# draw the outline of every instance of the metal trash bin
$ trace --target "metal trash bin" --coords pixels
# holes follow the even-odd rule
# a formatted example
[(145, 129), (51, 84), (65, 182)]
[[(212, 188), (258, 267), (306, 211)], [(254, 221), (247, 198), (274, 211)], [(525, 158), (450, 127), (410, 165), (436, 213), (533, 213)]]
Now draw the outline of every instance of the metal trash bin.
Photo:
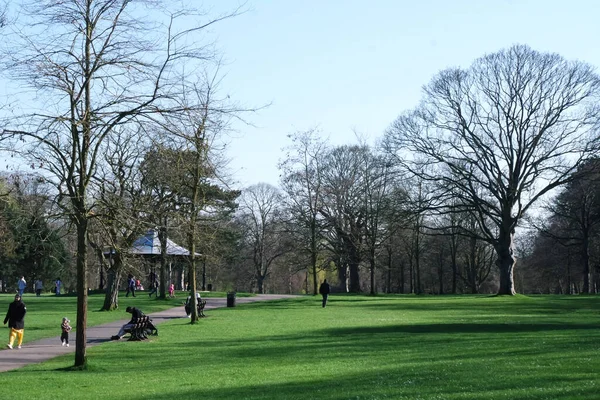
[(207, 286), (207, 290), (210, 292), (211, 292), (213, 288), (211, 283), (210, 282)]
[(227, 295), (227, 307), (235, 307), (236, 299), (236, 293), (234, 292), (228, 292)]

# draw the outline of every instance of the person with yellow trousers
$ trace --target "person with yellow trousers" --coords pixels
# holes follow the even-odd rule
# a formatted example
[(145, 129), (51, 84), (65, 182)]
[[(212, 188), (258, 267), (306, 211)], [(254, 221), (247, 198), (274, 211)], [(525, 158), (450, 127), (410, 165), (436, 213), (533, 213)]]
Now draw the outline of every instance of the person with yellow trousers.
[(21, 297), (18, 293), (15, 297), (14, 300), (9, 306), (8, 311), (4, 320), (4, 324), (8, 323), (8, 327), (10, 328), (9, 339), (9, 343), (7, 344), (7, 348), (12, 349), (16, 337), (18, 339), (17, 346), (20, 350), (23, 341), (24, 323), (24, 318), (27, 310), (25, 304), (21, 301)]

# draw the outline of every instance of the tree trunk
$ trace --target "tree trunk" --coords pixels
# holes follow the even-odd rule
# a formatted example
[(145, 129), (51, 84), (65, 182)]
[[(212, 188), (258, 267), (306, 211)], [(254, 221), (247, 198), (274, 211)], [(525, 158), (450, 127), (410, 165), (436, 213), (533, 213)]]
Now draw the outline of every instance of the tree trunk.
[(499, 241), (496, 247), (497, 257), (496, 265), (498, 266), (500, 274), (500, 278), (498, 295), (515, 295), (516, 293), (514, 286), (514, 278), (513, 274), (516, 261), (513, 255), (513, 237), (514, 233), (501, 232)]
[(347, 284), (347, 265), (342, 263), (339, 259), (337, 263), (336, 261), (337, 270), (339, 285), (340, 292), (345, 293), (348, 291)]
[[(196, 293), (197, 289), (196, 268), (195, 245), (195, 227), (192, 227), (190, 234), (189, 232), (188, 244), (190, 253), (189, 266), (189, 272), (188, 277), (190, 297), (191, 313), (191, 324), (197, 323), (199, 319), (197, 308), (197, 302)], [(193, 218), (191, 223), (195, 224), (195, 220)]]
[(359, 263), (355, 261), (351, 261), (349, 264), (350, 280), (350, 286), (349, 291), (352, 293), (359, 293), (360, 291), (359, 267)]
[(112, 311), (118, 308), (118, 294), (119, 292), (121, 264), (119, 260), (118, 269), (116, 262), (114, 266), (107, 271), (107, 280), (105, 296), (104, 303), (100, 311)]
[[(159, 298), (163, 300), (166, 299), (166, 295), (167, 289), (166, 287), (167, 283), (166, 279), (167, 273), (166, 269), (167, 265), (167, 242), (168, 236), (166, 227), (162, 227), (159, 229), (158, 236), (161, 250), (160, 255), (160, 277), (159, 294)], [(171, 281), (168, 283), (172, 283)]]
[(590, 285), (590, 265), (589, 242), (589, 238), (587, 234), (584, 234), (582, 246), (583, 275), (583, 293), (588, 294), (592, 292)]
[(86, 351), (86, 338), (87, 314), (88, 294), (87, 290), (88, 286), (87, 271), (87, 219), (84, 217), (78, 220), (77, 227), (77, 256), (76, 260), (77, 272), (77, 318), (75, 362), (75, 367), (85, 367), (87, 362)]
[(260, 275), (258, 275), (257, 278), (257, 290), (259, 294), (264, 294), (264, 277)]
[(371, 283), (370, 294), (374, 296), (377, 292), (375, 277), (376, 270), (375, 257), (374, 251), (371, 251), (370, 258), (370, 285)]
[(317, 270), (317, 251), (316, 224), (314, 218), (311, 222), (311, 264), (313, 280), (313, 295), (318, 295)]
[(439, 295), (444, 294), (444, 290), (443, 267), (443, 260), (444, 259), (440, 260), (439, 269)]
[(388, 248), (388, 263), (387, 278), (386, 283), (387, 289), (387, 293), (392, 293), (392, 252), (391, 248)]

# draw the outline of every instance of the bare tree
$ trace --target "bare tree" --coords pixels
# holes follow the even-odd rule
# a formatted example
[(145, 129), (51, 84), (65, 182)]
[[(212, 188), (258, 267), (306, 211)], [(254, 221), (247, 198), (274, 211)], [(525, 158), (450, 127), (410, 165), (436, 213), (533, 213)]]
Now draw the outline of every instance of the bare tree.
[[(364, 252), (364, 238), (366, 218), (364, 206), (364, 172), (362, 165), (365, 153), (369, 152), (368, 147), (356, 146), (340, 146), (329, 151), (326, 155), (326, 162), (323, 169), (323, 202), (319, 211), (326, 221), (328, 232), (327, 236), (329, 249), (335, 256), (340, 289), (356, 293), (361, 291), (359, 271)], [(346, 283), (349, 274), (349, 289)]]
[(103, 158), (103, 162), (97, 173), (97, 180), (98, 188), (96, 192), (97, 204), (95, 215), (99, 228), (103, 233), (101, 242), (96, 244), (96, 248), (110, 248), (110, 253), (105, 300), (101, 310), (109, 311), (118, 308), (118, 292), (122, 270), (135, 240), (148, 229), (147, 221), (142, 217), (146, 216), (148, 204), (143, 203), (146, 199), (142, 194), (139, 165), (144, 154), (145, 141), (137, 134), (116, 130), (113, 135), (107, 138), (107, 150)]
[(59, 192), (60, 199), (77, 231), (77, 321), (75, 367), (84, 367), (86, 362), (87, 286), (87, 229), (93, 205), (89, 201), (88, 186), (96, 171), (98, 156), (105, 151), (105, 140), (120, 126), (155, 117), (161, 113), (178, 111), (179, 105), (172, 100), (180, 95), (181, 72), (185, 63), (188, 70), (212, 57), (212, 49), (196, 40), (198, 32), (217, 21), (233, 16), (236, 12), (199, 24), (194, 21), (194, 15), (180, 9), (169, 12), (166, 8), (151, 8), (157, 2), (150, 0), (133, 2), (128, 0), (40, 0), (24, 2), (22, 15), (28, 18), (17, 25), (23, 30), (13, 31), (3, 43), (3, 66), (12, 77), (31, 89), (31, 104), (38, 105), (39, 110), (24, 110), (22, 114), (8, 117), (1, 122), (3, 140), (10, 141), (11, 149), (45, 169)]
[(592, 67), (582, 62), (570, 62), (555, 54), (541, 53), (520, 45), (479, 58), (469, 69), (450, 69), (440, 72), (424, 89), (425, 95), (421, 107), (400, 116), (386, 132), (387, 148), (407, 170), (437, 185), (437, 201), (432, 208), (437, 213), (469, 212), (477, 222), (477, 232), (463, 232), (486, 241), (494, 246), (500, 275), (499, 294), (515, 294), (513, 273), (516, 260), (513, 247), (515, 231), (520, 220), (540, 199), (567, 182), (580, 164), (598, 153), (600, 141), (595, 129), (598, 124), (598, 98), (600, 82)]
[(313, 294), (318, 295), (318, 282), (317, 278), (319, 254), (322, 250), (323, 226), (319, 213), (322, 200), (322, 171), (326, 145), (320, 138), (319, 132), (315, 130), (310, 130), (289, 135), (293, 143), (288, 150), (285, 160), (281, 161), (279, 167), (283, 174), (281, 181), (283, 189), (287, 195), (288, 207), (298, 231), (302, 232), (301, 237), (302, 249), (307, 252), (310, 258), (310, 264), (309, 268), (313, 283)]
[(264, 293), (265, 281), (270, 275), (273, 263), (280, 257), (288, 252), (289, 244), (285, 240), (285, 235), (282, 235), (283, 228), (282, 223), (282, 202), (281, 195), (276, 188), (268, 184), (262, 183), (249, 187), (243, 191), (240, 201), (240, 217), (245, 233), (245, 239), (252, 251), (252, 260), (254, 268), (254, 273), (259, 293)]
[(594, 241), (598, 239), (598, 227), (600, 223), (600, 176), (598, 172), (599, 160), (596, 159), (582, 165), (576, 174), (580, 177), (567, 184), (564, 188), (546, 208), (550, 215), (547, 222), (538, 227), (541, 234), (550, 238), (564, 246), (574, 247), (579, 250), (582, 267), (582, 293), (592, 293), (594, 289), (590, 282), (591, 266), (590, 268), (591, 251)]
[(8, 22), (8, 3), (4, 1), (3, 1), (1, 2), (0, 3), (0, 28), (4, 27)]
[[(164, 126), (179, 150), (176, 165), (177, 173), (175, 178), (179, 202), (178, 212), (184, 221), (186, 239), (190, 254), (188, 279), (191, 302), (191, 324), (196, 323), (199, 318), (196, 305), (197, 278), (196, 278), (198, 255), (196, 251), (200, 236), (200, 221), (206, 221), (212, 218), (215, 224), (224, 209), (232, 212), (235, 208), (234, 200), (239, 196), (240, 192), (226, 189), (220, 181), (220, 170), (224, 161), (225, 137), (232, 118), (238, 118), (244, 110), (228, 102), (228, 96), (222, 98), (218, 97), (219, 73), (218, 69), (212, 74), (204, 74), (201, 81), (190, 88), (182, 102), (182, 107), (185, 111), (177, 119), (169, 118)], [(212, 229), (206, 222), (203, 226), (205, 232)], [(202, 250), (207, 252), (208, 247)]]

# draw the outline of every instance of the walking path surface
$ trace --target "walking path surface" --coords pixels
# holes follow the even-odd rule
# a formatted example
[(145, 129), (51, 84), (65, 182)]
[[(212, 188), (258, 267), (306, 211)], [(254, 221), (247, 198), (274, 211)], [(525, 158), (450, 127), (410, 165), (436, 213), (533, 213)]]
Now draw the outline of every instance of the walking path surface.
[[(14, 348), (13, 350), (6, 349), (0, 351), (0, 372), (14, 370), (30, 364), (39, 363), (61, 355), (75, 352), (75, 333), (70, 334), (70, 347), (62, 347), (60, 344), (60, 335), (52, 338), (43, 339), (36, 341), (24, 343), (21, 349)], [(116, 334), (122, 326), (130, 320), (126, 319), (87, 328), (87, 347), (98, 345), (110, 341), (111, 336)], [(156, 325), (173, 318), (186, 318), (182, 305), (174, 308), (150, 314), (148, 314)], [(276, 300), (280, 299), (298, 297), (293, 295), (258, 295), (251, 297), (236, 297), (236, 305), (258, 301)], [(205, 310), (224, 307), (226, 306), (226, 298), (206, 298), (207, 302)]]

